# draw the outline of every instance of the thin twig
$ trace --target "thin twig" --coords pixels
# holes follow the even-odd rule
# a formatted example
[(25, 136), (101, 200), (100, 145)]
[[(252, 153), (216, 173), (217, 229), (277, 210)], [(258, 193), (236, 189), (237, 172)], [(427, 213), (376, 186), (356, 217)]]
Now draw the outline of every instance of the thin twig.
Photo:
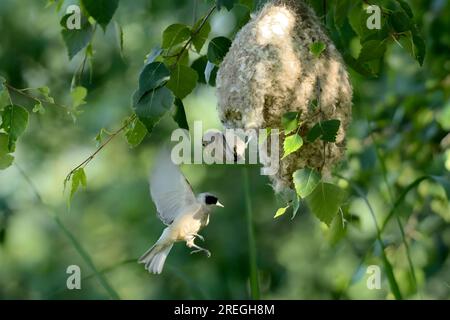
[[(6, 86), (9, 91), (13, 91), (22, 96), (40, 103), (42, 104), (46, 103), (45, 104), (51, 105), (68, 110), (68, 108), (67, 107), (53, 102), (53, 103), (47, 100), (44, 100), (33, 96), (23, 91), (26, 89), (19, 89), (12, 86), (6, 82), (4, 82), (3, 85)], [(27, 88), (27, 91), (31, 90), (33, 88)]]
[(129, 126), (131, 122), (135, 120), (136, 116), (136, 114), (134, 114), (128, 118), (123, 126), (117, 130), (111, 133), (111, 134), (108, 139), (97, 148), (94, 153), (93, 153), (73, 169), (72, 169), (66, 177), (65, 182), (69, 181), (74, 172), (78, 169), (82, 167), (84, 167), (92, 160), (93, 160), (96, 155), (107, 145), (119, 134)]
[[(111, 134), (109, 138), (102, 144), (98, 147), (96, 151), (87, 158), (73, 169), (72, 169), (66, 177), (65, 182), (69, 181), (74, 172), (78, 169), (85, 166), (108, 144), (120, 133), (127, 128), (128, 125), (137, 117), (134, 113), (126, 122), (121, 128)], [(217, 6), (213, 6), (209, 11), (199, 26), (192, 34), (190, 38), (179, 53), (173, 57), (177, 56), (177, 59), (174, 65), (178, 63), (184, 53), (192, 42), (194, 37), (199, 33), (206, 23), (209, 18), (215, 10)]]
[(217, 6), (213, 6), (209, 11), (202, 21), (198, 28), (194, 31), (189, 39), (178, 54), (177, 55), (176, 54), (177, 58), (174, 64), (176, 66), (181, 59), (184, 53), (188, 48), (191, 44), (195, 36), (199, 33), (206, 23), (209, 18), (215, 10)]

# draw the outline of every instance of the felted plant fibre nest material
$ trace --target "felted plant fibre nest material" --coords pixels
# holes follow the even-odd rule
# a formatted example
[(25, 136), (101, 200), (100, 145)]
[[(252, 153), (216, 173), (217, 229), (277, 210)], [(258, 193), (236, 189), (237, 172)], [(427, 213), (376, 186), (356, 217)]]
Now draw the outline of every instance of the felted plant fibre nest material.
[[(219, 117), (226, 128), (258, 129), (263, 128), (282, 128), (281, 119), (288, 112), (300, 112), (301, 132), (305, 133), (320, 121), (337, 119), (341, 122), (335, 143), (325, 143), (319, 139), (312, 143), (305, 142), (301, 149), (280, 161), (280, 168), (277, 174), (270, 177), (276, 193), (293, 187), (292, 174), (298, 169), (307, 167), (320, 170), (325, 178), (330, 176), (331, 169), (342, 157), (345, 151), (345, 138), (346, 130), (351, 119), (352, 89), (346, 69), (341, 56), (327, 35), (320, 21), (313, 10), (301, 0), (276, 0), (268, 3), (239, 31), (222, 63), (217, 76), (217, 89)], [(310, 44), (323, 42), (327, 46), (318, 58), (310, 50)], [(280, 160), (282, 156), (284, 136), (280, 135)]]

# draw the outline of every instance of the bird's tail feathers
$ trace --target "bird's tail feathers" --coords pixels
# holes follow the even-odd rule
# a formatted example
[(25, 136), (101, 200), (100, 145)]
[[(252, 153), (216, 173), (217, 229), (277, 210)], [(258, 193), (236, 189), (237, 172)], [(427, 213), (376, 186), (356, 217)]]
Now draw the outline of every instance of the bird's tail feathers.
[(138, 262), (145, 264), (145, 269), (152, 273), (157, 274), (161, 274), (166, 259), (169, 253), (173, 246), (173, 242), (172, 244), (163, 245), (156, 243), (139, 258)]

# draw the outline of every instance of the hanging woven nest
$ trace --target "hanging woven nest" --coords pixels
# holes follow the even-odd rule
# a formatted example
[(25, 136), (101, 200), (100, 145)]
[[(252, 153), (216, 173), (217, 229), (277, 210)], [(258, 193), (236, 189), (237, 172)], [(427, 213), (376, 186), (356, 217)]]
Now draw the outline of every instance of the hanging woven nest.
[[(319, 122), (332, 119), (340, 120), (340, 126), (335, 143), (325, 143), (320, 140), (310, 143), (305, 143), (301, 149), (280, 161), (280, 168), (277, 174), (271, 177), (275, 191), (279, 192), (293, 187), (292, 174), (298, 169), (307, 167), (320, 170), (324, 177), (329, 176), (332, 168), (342, 157), (345, 151), (345, 138), (346, 130), (351, 119), (352, 89), (346, 69), (341, 56), (327, 35), (320, 21), (313, 10), (301, 0), (279, 0), (267, 3), (238, 33), (218, 72), (217, 79), (218, 113), (223, 125), (227, 128), (258, 129), (265, 128), (282, 129), (281, 119), (287, 112), (299, 112), (302, 132), (306, 132)], [(323, 43), (326, 47), (319, 57), (311, 52), (310, 47), (314, 43)], [(284, 150), (280, 147), (280, 160)], [(280, 146), (284, 139), (282, 134), (280, 138)]]

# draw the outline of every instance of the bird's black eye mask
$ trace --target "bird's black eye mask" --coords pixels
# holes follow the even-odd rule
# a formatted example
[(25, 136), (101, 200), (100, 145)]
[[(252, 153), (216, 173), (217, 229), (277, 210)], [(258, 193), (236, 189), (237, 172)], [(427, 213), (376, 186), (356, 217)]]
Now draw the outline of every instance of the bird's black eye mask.
[(213, 205), (217, 203), (218, 199), (217, 197), (209, 195), (208, 194), (205, 198), (205, 203), (208, 205)]

